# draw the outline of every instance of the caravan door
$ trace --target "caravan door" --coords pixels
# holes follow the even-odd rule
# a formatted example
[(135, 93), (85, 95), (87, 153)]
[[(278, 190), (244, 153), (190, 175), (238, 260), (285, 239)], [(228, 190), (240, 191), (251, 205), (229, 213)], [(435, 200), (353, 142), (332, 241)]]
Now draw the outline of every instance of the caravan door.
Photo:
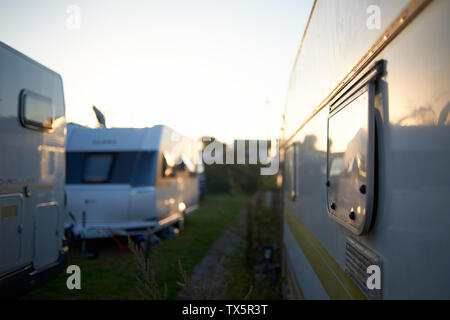
[(130, 221), (146, 221), (157, 220), (157, 217), (155, 205), (155, 181), (156, 175), (157, 153), (156, 151), (144, 151), (139, 153), (131, 183), (130, 202)]

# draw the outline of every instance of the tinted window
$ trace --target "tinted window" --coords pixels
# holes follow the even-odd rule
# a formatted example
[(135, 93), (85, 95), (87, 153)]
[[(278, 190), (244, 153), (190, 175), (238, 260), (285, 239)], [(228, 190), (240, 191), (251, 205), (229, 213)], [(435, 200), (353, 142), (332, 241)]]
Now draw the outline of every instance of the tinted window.
[(141, 152), (138, 157), (136, 169), (132, 183), (133, 186), (149, 186), (155, 184), (156, 158), (156, 152)]
[(97, 183), (127, 184), (146, 185), (154, 185), (154, 175), (155, 168), (152, 172), (152, 164), (155, 165), (155, 152), (125, 152), (103, 153), (67, 152), (66, 157), (66, 184)]
[(83, 179), (85, 182), (96, 183), (100, 183), (108, 181), (111, 170), (113, 159), (113, 154), (87, 154), (84, 161)]
[(66, 155), (66, 184), (70, 184), (82, 183), (83, 161), (85, 153), (75, 152), (67, 152)]
[(111, 175), (110, 183), (117, 183), (115, 184), (124, 183), (129, 184), (132, 179), (133, 171), (136, 165), (136, 161), (138, 157), (139, 152), (121, 152), (115, 154), (115, 159)]

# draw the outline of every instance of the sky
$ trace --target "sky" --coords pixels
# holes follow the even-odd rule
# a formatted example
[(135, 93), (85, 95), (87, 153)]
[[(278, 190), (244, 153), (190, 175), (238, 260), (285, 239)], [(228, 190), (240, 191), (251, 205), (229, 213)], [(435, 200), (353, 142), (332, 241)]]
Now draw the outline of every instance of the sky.
[(290, 74), (312, 4), (313, 0), (224, 0), (220, 1), (180, 0), (141, 1), (133, 0), (93, 0), (89, 1), (63, 0), (48, 1), (0, 0), (0, 40), (59, 73), (63, 79), (67, 121), (92, 126), (97, 123), (92, 107), (94, 105), (104, 113), (108, 127), (150, 127), (157, 124), (166, 124), (189, 137), (213, 136), (223, 141), (235, 139), (258, 139), (275, 138), (279, 136)]

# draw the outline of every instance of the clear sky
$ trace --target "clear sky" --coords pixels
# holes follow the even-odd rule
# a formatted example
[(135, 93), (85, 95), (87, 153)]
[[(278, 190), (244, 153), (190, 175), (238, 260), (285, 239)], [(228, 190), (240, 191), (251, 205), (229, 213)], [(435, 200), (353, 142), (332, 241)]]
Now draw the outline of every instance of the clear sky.
[[(123, 127), (140, 127), (165, 124), (193, 138), (208, 134), (226, 141), (236, 138), (271, 138), (279, 135), (289, 78), (303, 31), (312, 5), (312, 0), (224, 0), (220, 1), (180, 0), (139, 1), (135, 0), (56, 0), (50, 1), (0, 0), (0, 40), (61, 74), (64, 82), (67, 120), (94, 127), (97, 121), (91, 108), (94, 104), (105, 113), (108, 126)], [(70, 8), (71, 4), (79, 8), (79, 26), (76, 13)]]

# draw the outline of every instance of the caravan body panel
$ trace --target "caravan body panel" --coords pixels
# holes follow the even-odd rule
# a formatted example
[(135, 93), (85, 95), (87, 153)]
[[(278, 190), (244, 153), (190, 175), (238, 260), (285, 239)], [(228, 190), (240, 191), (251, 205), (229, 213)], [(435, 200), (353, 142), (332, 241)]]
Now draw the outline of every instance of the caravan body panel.
[[(450, 2), (437, 1), (317, 1), (303, 44), (292, 73), (286, 111), (286, 129), (285, 160), (295, 154), (297, 159), (292, 166), (286, 165), (284, 172), (284, 256), (286, 272), (297, 273), (300, 280), (309, 269), (319, 282), (300, 282), (291, 288), (299, 297), (302, 291), (305, 298), (318, 298), (312, 286), (321, 286), (329, 298), (338, 299), (380, 298), (389, 299), (450, 299), (450, 235), (447, 230), (450, 224), (446, 202), (450, 191), (450, 119), (450, 67), (449, 63), (450, 43), (448, 39)], [(374, 120), (376, 131), (374, 164), (375, 168), (374, 215), (370, 230), (360, 235), (330, 217), (331, 203), (327, 203), (328, 183), (327, 164), (328, 142), (339, 143), (339, 136), (329, 136), (328, 125), (330, 112), (346, 94), (363, 83), (365, 75), (369, 74), (377, 61), (384, 61), (382, 74), (371, 80), (375, 93), (373, 100)], [(375, 295), (358, 285), (352, 273), (351, 251), (353, 240), (374, 254), (381, 267), (381, 291)], [(415, 10), (416, 14), (380, 51), (370, 56), (376, 42), (395, 23)], [(380, 7), (382, 19), (381, 29), (369, 29), (366, 24), (369, 16), (365, 10), (374, 3)], [(288, 267), (300, 259), (309, 268)], [(366, 54), (370, 63), (354, 69)], [(291, 187), (287, 182), (295, 178), (296, 183)], [(340, 82), (351, 74), (349, 83)], [(289, 196), (292, 192), (297, 196), (293, 199)], [(291, 245), (294, 240), (299, 246)]]

